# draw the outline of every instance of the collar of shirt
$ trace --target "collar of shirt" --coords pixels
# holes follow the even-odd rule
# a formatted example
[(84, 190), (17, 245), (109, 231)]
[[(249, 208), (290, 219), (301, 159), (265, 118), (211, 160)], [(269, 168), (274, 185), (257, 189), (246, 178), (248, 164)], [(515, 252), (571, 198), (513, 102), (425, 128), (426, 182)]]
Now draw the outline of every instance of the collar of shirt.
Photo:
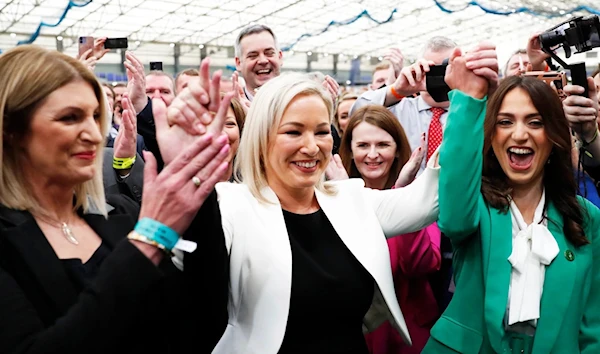
[(254, 96), (253, 96), (251, 92), (244, 87), (244, 93), (246, 97), (249, 101), (252, 101)]
[(416, 98), (417, 104), (417, 108), (419, 112), (422, 112), (430, 109), (432, 106), (426, 103), (422, 97), (423, 96), (419, 96)]

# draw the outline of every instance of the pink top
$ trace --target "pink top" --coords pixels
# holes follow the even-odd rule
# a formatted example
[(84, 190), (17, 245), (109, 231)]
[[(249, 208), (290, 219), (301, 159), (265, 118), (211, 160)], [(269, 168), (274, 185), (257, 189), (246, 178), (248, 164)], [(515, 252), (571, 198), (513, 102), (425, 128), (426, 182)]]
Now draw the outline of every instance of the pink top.
[(398, 334), (387, 321), (375, 331), (366, 335), (366, 341), (372, 354), (420, 354), (429, 337), (430, 329), (440, 316), (438, 307), (427, 277), (431, 273), (440, 269), (442, 259), (440, 250), (441, 232), (435, 223), (419, 231), (398, 236), (388, 239), (392, 270), (398, 300), (406, 321), (413, 344), (412, 348), (406, 345)]

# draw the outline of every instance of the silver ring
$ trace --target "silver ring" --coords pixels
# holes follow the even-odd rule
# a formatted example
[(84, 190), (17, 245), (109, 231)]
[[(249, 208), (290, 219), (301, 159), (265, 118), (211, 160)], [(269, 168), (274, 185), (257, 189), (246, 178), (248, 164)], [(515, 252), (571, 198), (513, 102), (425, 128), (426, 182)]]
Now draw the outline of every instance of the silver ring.
[(194, 176), (192, 179), (192, 181), (196, 187), (200, 187), (201, 183), (200, 177), (199, 179), (197, 176)]

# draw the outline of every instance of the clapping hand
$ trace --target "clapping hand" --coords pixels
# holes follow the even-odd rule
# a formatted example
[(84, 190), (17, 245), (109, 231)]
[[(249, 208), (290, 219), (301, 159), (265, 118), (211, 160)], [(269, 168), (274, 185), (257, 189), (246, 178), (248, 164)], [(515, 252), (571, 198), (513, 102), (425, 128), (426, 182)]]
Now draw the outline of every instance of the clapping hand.
[(121, 158), (128, 158), (135, 157), (137, 152), (137, 122), (136, 113), (130, 100), (127, 93), (125, 93), (122, 98), (121, 102), (124, 109), (122, 113), (122, 122), (119, 128), (119, 130), (114, 142), (114, 157)]
[(236, 98), (241, 104), (242, 108), (243, 108), (245, 113), (247, 114), (250, 107), (251, 103), (247, 98), (242, 87), (239, 82), (239, 74), (235, 71), (232, 76), (233, 88), (234, 98)]
[(390, 48), (383, 58), (391, 63), (394, 70), (394, 79), (395, 79), (399, 76), (401, 71), (403, 68), (403, 64), (404, 58), (402, 53), (400, 49), (396, 48)]
[(146, 94), (146, 90), (145, 71), (142, 62), (131, 52), (126, 52), (126, 61), (123, 63), (126, 69), (127, 76), (128, 80), (127, 85), (127, 90), (131, 99), (131, 101), (136, 112), (141, 112), (148, 103), (148, 98)]
[(329, 93), (334, 103), (337, 101), (339, 89), (339, 85), (336, 80), (331, 77), (328, 75), (326, 75), (324, 81), (323, 79), (322, 85)]
[(344, 167), (340, 157), (337, 153), (331, 159), (325, 171), (325, 174), (328, 180), (333, 180), (331, 181), (340, 180), (344, 180), (349, 178), (349, 177)]
[[(204, 201), (225, 174), (229, 164), (225, 161), (230, 149), (226, 135), (213, 138), (210, 133), (200, 137), (193, 137), (188, 145), (184, 146), (166, 167), (157, 175), (157, 161), (151, 153), (144, 151), (145, 166), (142, 205), (139, 218), (150, 218), (169, 226), (180, 235), (186, 231)], [(156, 101), (163, 103), (160, 99)]]
[(407, 162), (403, 167), (395, 183), (395, 188), (401, 188), (406, 186), (413, 182), (419, 170), (426, 153), (425, 133), (423, 133), (421, 137), (421, 145), (416, 149), (412, 152), (411, 156)]

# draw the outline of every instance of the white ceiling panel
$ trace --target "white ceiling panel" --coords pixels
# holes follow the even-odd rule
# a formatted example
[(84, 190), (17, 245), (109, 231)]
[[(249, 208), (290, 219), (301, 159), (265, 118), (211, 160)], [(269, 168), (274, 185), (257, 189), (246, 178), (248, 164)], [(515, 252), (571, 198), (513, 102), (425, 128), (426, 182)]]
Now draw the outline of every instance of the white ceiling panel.
[[(569, 18), (568, 12), (579, 6), (587, 6), (598, 11), (600, 4), (597, 0), (476, 0), (412, 0), (391, 2), (387, 0), (224, 0), (217, 1), (198, 0), (95, 0), (84, 6), (74, 6), (68, 11), (64, 20), (56, 27), (42, 27), (35, 43), (55, 48), (57, 35), (64, 37), (66, 50), (75, 51), (75, 39), (80, 35), (128, 37), (131, 43), (140, 40), (139, 48), (145, 55), (168, 56), (173, 54), (169, 43), (180, 42), (183, 55), (191, 59), (198, 57), (196, 47), (201, 44), (214, 47), (231, 47), (239, 30), (250, 23), (264, 23), (272, 27), (282, 48), (290, 48), (294, 53), (287, 53), (285, 57), (295, 57), (306, 52), (355, 55), (379, 57), (390, 47), (399, 47), (408, 59), (416, 59), (420, 54), (422, 45), (430, 36), (443, 35), (453, 39), (462, 46), (469, 47), (482, 40), (491, 40), (498, 43), (499, 48), (507, 53), (525, 45), (527, 37), (536, 31), (547, 29)], [(69, 0), (0, 0), (0, 50), (6, 50), (15, 46), (19, 40), (28, 40), (42, 21), (52, 24), (57, 22), (68, 4)], [(473, 3), (494, 12), (509, 12), (524, 8), (530, 9), (532, 13), (515, 13), (508, 16), (489, 14)], [(85, 4), (86, 0), (72, 2), (79, 5)], [(570, 15), (589, 15), (587, 11)], [(390, 16), (394, 12), (391, 21), (384, 23)], [(559, 17), (547, 18), (561, 13)]]

